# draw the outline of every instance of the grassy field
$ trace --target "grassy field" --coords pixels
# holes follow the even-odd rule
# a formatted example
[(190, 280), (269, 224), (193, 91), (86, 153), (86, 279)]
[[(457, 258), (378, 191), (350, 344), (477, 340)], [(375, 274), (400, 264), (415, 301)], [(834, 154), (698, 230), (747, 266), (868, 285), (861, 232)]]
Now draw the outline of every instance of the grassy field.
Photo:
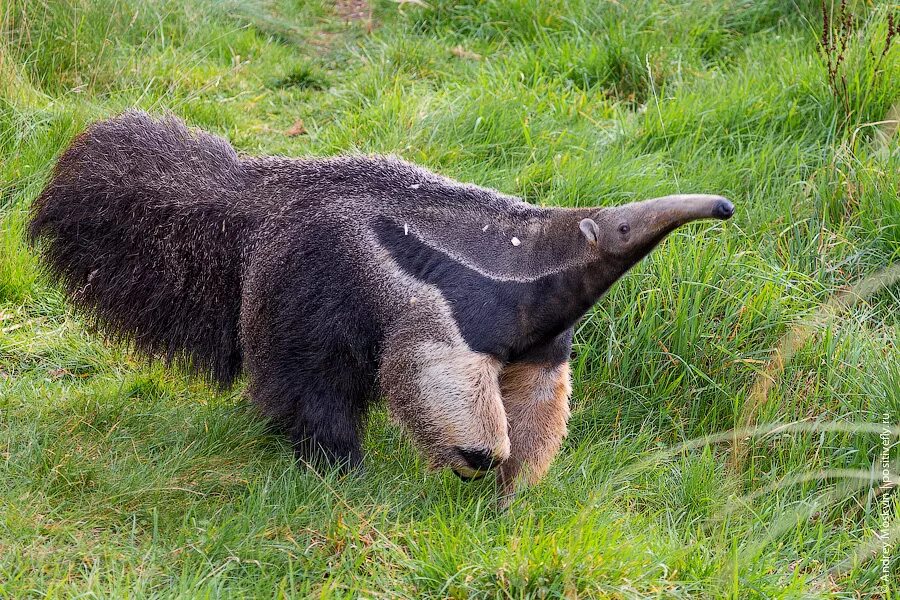
[[(5, 0), (0, 6), (0, 598), (320, 597), (898, 597), (900, 549), (883, 563), (878, 534), (899, 537), (898, 498), (882, 478), (882, 454), (898, 473), (897, 427), (900, 422), (900, 286), (895, 284), (900, 247), (900, 43), (882, 53), (896, 2), (851, 2), (853, 32), (832, 80), (822, 51), (822, 8), (812, 0), (445, 1), (373, 3), (288, 0)], [(90, 122), (133, 106), (179, 115), (191, 124), (227, 137), (243, 152), (288, 154), (393, 153), (456, 178), (498, 188), (536, 203), (567, 205), (615, 204), (676, 191), (727, 194), (739, 207), (735, 220), (685, 227), (614, 287), (577, 330), (571, 432), (548, 478), (503, 514), (495, 510), (493, 480), (464, 484), (447, 472), (431, 473), (382, 410), (371, 419), (364, 475), (319, 474), (295, 463), (286, 441), (267, 433), (239, 386), (227, 394), (110, 343), (72, 313), (22, 237), (29, 210), (61, 149)], [(828, 29), (840, 30), (839, 7), (830, 4)]]

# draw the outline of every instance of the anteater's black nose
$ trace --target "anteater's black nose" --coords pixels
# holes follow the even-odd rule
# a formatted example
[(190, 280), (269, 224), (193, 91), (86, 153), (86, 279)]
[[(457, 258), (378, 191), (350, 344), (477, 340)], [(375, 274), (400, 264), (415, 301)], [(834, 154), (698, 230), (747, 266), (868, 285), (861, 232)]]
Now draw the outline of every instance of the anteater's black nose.
[(722, 199), (716, 205), (713, 211), (715, 217), (722, 219), (728, 219), (733, 216), (734, 212), (734, 205), (730, 201)]
[(498, 464), (498, 461), (494, 458), (490, 452), (478, 449), (466, 449), (457, 447), (457, 450), (466, 462), (470, 468), (476, 471), (485, 471), (489, 470)]

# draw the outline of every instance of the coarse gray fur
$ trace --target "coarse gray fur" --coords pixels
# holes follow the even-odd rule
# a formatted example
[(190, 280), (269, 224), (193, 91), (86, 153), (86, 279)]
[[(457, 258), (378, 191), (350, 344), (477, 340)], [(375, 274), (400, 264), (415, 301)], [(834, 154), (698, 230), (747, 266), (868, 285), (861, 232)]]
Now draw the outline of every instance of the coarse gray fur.
[(249, 394), (269, 418), (284, 429), (303, 458), (359, 462), (361, 432), (371, 401), (385, 395), (393, 416), (406, 427), (434, 467), (448, 466), (463, 477), (479, 476), (499, 463), (501, 491), (507, 499), (520, 481), (536, 481), (545, 473), (565, 434), (570, 389), (568, 364), (573, 326), (605, 290), (676, 227), (699, 218), (730, 218), (734, 206), (718, 196), (674, 196), (612, 208), (567, 209), (537, 207), (493, 190), (456, 182), (395, 158), (364, 156), (309, 158), (241, 157), (221, 138), (188, 130), (180, 120), (132, 111), (94, 125), (73, 141), (61, 158), (48, 185), (34, 205), (30, 236), (46, 238), (41, 248), (49, 268), (63, 281), (72, 301), (106, 329), (153, 355), (182, 359), (227, 386), (244, 370), (249, 376)]

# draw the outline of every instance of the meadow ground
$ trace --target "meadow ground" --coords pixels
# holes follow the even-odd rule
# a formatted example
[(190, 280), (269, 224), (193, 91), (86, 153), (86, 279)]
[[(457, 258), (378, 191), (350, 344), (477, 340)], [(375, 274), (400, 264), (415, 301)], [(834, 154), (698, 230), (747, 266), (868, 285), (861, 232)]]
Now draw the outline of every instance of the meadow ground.
[[(882, 54), (896, 2), (850, 2), (852, 33), (832, 81), (822, 52), (822, 10), (814, 0), (444, 1), (375, 3), (286, 0), (3, 0), (0, 17), (0, 597), (450, 597), (896, 597), (900, 550), (884, 561), (878, 535), (898, 536), (897, 496), (882, 478), (882, 455), (895, 474), (900, 416), (900, 288), (883, 279), (835, 302), (834, 296), (900, 258), (900, 161), (895, 122), (900, 112), (900, 43)], [(443, 173), (552, 205), (614, 204), (678, 191), (722, 193), (736, 200), (736, 219), (685, 227), (614, 287), (578, 328), (574, 366), (575, 392), (569, 438), (546, 481), (526, 494), (505, 514), (495, 510), (492, 480), (464, 484), (448, 473), (431, 473), (382, 410), (372, 416), (364, 475), (319, 474), (295, 464), (286, 441), (267, 433), (238, 386), (226, 394), (105, 340), (70, 310), (22, 237), (28, 211), (60, 150), (89, 123), (132, 106), (173, 114), (228, 138), (243, 152), (328, 155), (346, 152), (394, 153)], [(753, 434), (705, 439), (738, 426), (755, 428)], [(829, 4), (829, 27), (840, 36), (839, 6)]]

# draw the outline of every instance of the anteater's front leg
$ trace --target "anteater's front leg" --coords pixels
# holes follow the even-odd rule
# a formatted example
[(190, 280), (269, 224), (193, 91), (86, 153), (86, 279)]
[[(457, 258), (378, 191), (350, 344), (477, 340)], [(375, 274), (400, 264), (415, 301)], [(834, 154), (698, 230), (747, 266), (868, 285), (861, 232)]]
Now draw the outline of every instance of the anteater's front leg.
[(500, 506), (505, 508), (512, 500), (518, 486), (523, 483), (534, 484), (545, 475), (566, 434), (571, 391), (569, 363), (565, 361), (555, 363), (541, 362), (535, 363), (523, 362), (511, 363), (505, 367), (500, 378), (501, 390), (508, 419), (511, 450), (510, 457), (501, 466), (498, 473), (498, 485), (500, 497)]
[(507, 421), (498, 381), (502, 363), (492, 356), (472, 351), (455, 331), (441, 331), (442, 324), (411, 319), (388, 339), (383, 352), (379, 373), (379, 379), (393, 417), (404, 425), (434, 468), (450, 467), (463, 479), (478, 477), (508, 458), (510, 445), (507, 430)]

